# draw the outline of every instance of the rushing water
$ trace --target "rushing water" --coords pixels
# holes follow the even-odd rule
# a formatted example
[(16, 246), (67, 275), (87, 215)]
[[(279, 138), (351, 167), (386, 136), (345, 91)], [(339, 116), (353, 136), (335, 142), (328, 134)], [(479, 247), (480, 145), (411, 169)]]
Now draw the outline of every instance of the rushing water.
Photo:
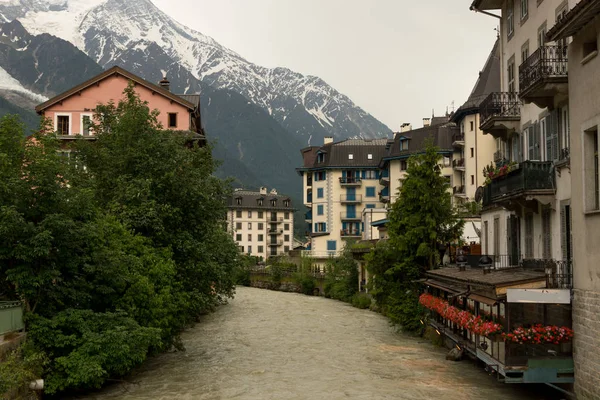
[(206, 317), (198, 325), (182, 334), (187, 351), (167, 353), (149, 360), (123, 383), (114, 384), (97, 393), (90, 394), (79, 399), (308, 399), (425, 399), (454, 400), (478, 399), (487, 400), (561, 398), (546, 391), (499, 383), (470, 361), (455, 362), (445, 361), (446, 350), (435, 347), (425, 340), (396, 333), (381, 315), (328, 299), (242, 287), (238, 287), (235, 299)]

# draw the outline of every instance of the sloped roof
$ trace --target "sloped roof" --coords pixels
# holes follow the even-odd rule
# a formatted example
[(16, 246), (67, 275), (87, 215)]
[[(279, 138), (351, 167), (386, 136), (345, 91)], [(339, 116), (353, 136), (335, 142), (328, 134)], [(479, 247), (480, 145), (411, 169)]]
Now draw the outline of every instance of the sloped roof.
[(561, 19), (547, 32), (546, 37), (549, 41), (554, 41), (572, 36), (574, 35), (586, 25), (591, 22), (594, 18), (600, 14), (600, 0), (582, 0)]
[[(268, 211), (273, 210), (295, 211), (292, 201), (290, 197), (282, 194), (271, 194), (273, 193), (262, 194), (258, 191), (254, 191), (242, 189), (238, 189), (228, 198), (228, 207), (231, 208), (255, 209)], [(271, 200), (277, 200), (277, 204), (275, 207), (271, 206)], [(283, 202), (289, 199), (289, 206), (285, 207)], [(263, 201), (262, 205), (259, 205), (258, 200), (262, 198)], [(237, 204), (236, 199), (241, 199), (241, 204)]]
[[(380, 160), (386, 153), (386, 147), (387, 139), (348, 139), (340, 142), (327, 144), (318, 148), (314, 147), (308, 148), (302, 150), (304, 156), (304, 168), (371, 168), (377, 168)], [(324, 153), (324, 161), (319, 163), (316, 156), (319, 152)], [(350, 154), (352, 154), (352, 159), (348, 159)], [(372, 156), (369, 160), (369, 154)]]
[(200, 100), (200, 95), (193, 95), (181, 94), (177, 94), (177, 96), (195, 105), (195, 106), (199, 106)]
[[(387, 153), (383, 158), (384, 160), (388, 159), (408, 157), (413, 154), (420, 153), (425, 151), (428, 140), (432, 140), (434, 146), (438, 147), (440, 151), (453, 151), (452, 146), (452, 138), (454, 134), (458, 134), (460, 131), (456, 124), (451, 122), (425, 127), (397, 134), (392, 145)], [(403, 138), (409, 139), (408, 150), (400, 150), (400, 143)]]
[(195, 109), (199, 102), (193, 103), (184, 98), (169, 91), (160, 86), (147, 81), (136, 75), (118, 66), (113, 67), (78, 85), (50, 99), (43, 103), (38, 105), (35, 109), (37, 113), (40, 113), (49, 107), (85, 89), (101, 81), (106, 78), (116, 74), (120, 75), (155, 92), (160, 94), (167, 98), (192, 110)]
[(499, 40), (496, 41), (485, 63), (483, 68), (480, 72), (474, 87), (466, 102), (451, 116), (451, 121), (456, 122), (463, 118), (465, 115), (478, 112), (479, 107), (481, 103), (490, 93), (501, 91), (500, 82), (500, 53)]

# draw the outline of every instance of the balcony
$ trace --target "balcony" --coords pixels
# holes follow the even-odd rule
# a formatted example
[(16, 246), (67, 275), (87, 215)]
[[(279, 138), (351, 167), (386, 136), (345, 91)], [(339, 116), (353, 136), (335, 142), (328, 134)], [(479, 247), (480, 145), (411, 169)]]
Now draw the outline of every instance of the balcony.
[(460, 133), (462, 134), (454, 134), (452, 137), (452, 146), (455, 147), (464, 147), (465, 143), (464, 134)]
[(464, 197), (466, 196), (466, 192), (464, 184), (460, 186), (454, 186), (453, 189), (453, 195), (457, 196), (458, 197)]
[(519, 129), (520, 119), (520, 112), (521, 102), (517, 92), (493, 92), (480, 104), (481, 123), (480, 128), (487, 134), (491, 134), (492, 136), (507, 139), (509, 133), (513, 132)]
[(341, 220), (344, 221), (361, 221), (362, 218), (360, 214), (349, 212), (341, 212)]
[(342, 229), (340, 232), (341, 237), (345, 238), (348, 237), (361, 237), (362, 234), (361, 233), (359, 229)]
[(452, 165), (454, 169), (462, 171), (465, 171), (465, 159), (463, 158), (459, 158), (461, 159), (456, 159), (452, 161)]
[(380, 185), (385, 186), (389, 186), (390, 182), (389, 173), (388, 169), (384, 170), (380, 173), (379, 180)]
[[(530, 161), (525, 161), (512, 171), (502, 176), (495, 177), (484, 189), (483, 202), (484, 207), (494, 204), (498, 204), (510, 209), (512, 204), (517, 200), (526, 202), (536, 201), (546, 204), (550, 202), (555, 192), (555, 180), (552, 162)], [(537, 209), (537, 205), (531, 204), (531, 208)]]
[(310, 210), (305, 213), (305, 221), (309, 223), (312, 222), (312, 210)]
[(283, 240), (278, 240), (280, 239), (274, 240), (269, 239), (268, 244), (270, 246), (283, 246)]
[(268, 231), (269, 234), (283, 234), (283, 229), (270, 228)]
[(383, 203), (386, 203), (390, 201), (389, 188), (390, 187), (386, 187), (386, 188), (379, 192), (379, 201)]
[(284, 218), (282, 217), (270, 217), (269, 220), (269, 222), (274, 223), (282, 223), (284, 222)]
[(347, 187), (350, 186), (361, 186), (362, 182), (361, 178), (359, 177), (341, 177), (339, 179), (341, 186)]
[(340, 196), (340, 201), (341, 203), (352, 204), (358, 204), (362, 202), (362, 195), (350, 194), (343, 194), (341, 195)]
[(567, 50), (567, 46), (551, 45), (544, 45), (531, 54), (519, 67), (519, 78), (520, 96), (523, 101), (527, 103), (533, 103), (542, 108), (555, 106), (555, 96), (561, 96), (565, 98), (568, 94), (568, 79), (567, 75), (568, 69)]

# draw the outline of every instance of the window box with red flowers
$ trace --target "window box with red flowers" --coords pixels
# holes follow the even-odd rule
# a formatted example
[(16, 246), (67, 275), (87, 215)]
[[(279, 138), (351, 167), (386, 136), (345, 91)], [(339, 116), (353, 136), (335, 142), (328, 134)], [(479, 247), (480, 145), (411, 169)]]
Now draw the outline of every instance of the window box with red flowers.
[(519, 327), (510, 332), (503, 335), (504, 339), (507, 341), (523, 344), (556, 344), (567, 343), (571, 341), (573, 337), (573, 330), (564, 326), (560, 327), (556, 326), (544, 326), (539, 323), (528, 328)]

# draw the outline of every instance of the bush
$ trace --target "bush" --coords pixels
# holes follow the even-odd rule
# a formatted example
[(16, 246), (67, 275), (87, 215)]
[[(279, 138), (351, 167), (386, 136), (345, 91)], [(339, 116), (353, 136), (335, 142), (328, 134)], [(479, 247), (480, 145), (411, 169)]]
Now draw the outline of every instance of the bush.
[(14, 399), (21, 398), (27, 398), (29, 394), (33, 395), (29, 388), (29, 383), (41, 376), (43, 366), (47, 361), (42, 353), (36, 352), (26, 343), (10, 353), (4, 361), (0, 362), (0, 398)]
[(360, 293), (355, 293), (352, 297), (351, 302), (352, 306), (353, 306), (360, 309), (366, 309), (370, 307), (371, 305), (371, 300), (370, 296), (365, 293), (364, 293), (358, 292)]
[(306, 295), (313, 295), (314, 293), (314, 289), (316, 288), (316, 284), (315, 279), (311, 276), (306, 276), (306, 275), (299, 279), (299, 283), (301, 287), (302, 293)]

